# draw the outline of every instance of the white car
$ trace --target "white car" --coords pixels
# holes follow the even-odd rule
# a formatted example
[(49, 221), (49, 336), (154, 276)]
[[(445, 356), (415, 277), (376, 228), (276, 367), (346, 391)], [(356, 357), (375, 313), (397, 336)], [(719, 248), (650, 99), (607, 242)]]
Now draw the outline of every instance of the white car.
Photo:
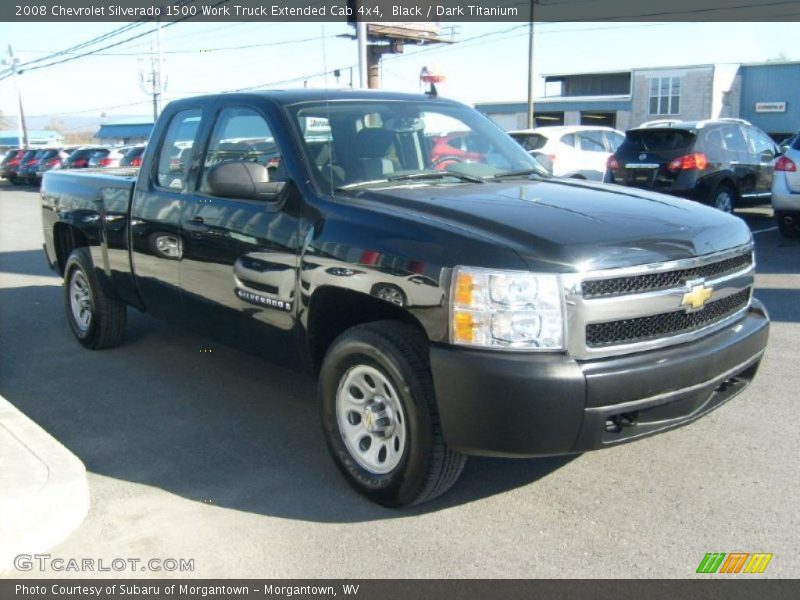
[(624, 133), (609, 127), (593, 126), (549, 126), (526, 130), (510, 131), (510, 135), (555, 176), (602, 181), (606, 172), (606, 163), (608, 159), (625, 139)]
[(781, 233), (785, 237), (800, 237), (800, 133), (784, 143), (781, 147), (783, 153), (776, 159), (771, 187), (772, 203), (777, 223)]

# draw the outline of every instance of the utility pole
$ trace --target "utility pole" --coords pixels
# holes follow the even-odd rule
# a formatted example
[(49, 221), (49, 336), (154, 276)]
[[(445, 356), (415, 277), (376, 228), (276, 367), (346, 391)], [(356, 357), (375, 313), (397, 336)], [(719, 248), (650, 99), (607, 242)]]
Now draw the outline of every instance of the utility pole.
[(537, 0), (530, 0), (529, 42), (528, 65), (528, 96), (527, 119), (527, 129), (533, 128), (535, 124), (534, 105), (534, 85), (535, 81), (534, 74), (534, 5)]
[(21, 88), (21, 77), (22, 71), (19, 70), (20, 61), (19, 58), (14, 56), (12, 47), (9, 43), (7, 50), (7, 58), (2, 61), (3, 65), (10, 67), (14, 75), (18, 100), (18, 112), (17, 116), (18, 128), (18, 144), (20, 148), (26, 148), (28, 145), (28, 140), (27, 129), (24, 116)]
[(152, 95), (153, 107), (153, 115), (154, 123), (156, 122), (161, 111), (162, 97), (166, 83), (163, 74), (163, 66), (161, 50), (161, 22), (157, 22), (155, 48), (150, 55), (150, 71), (148, 79), (145, 77), (144, 68), (140, 66), (140, 87), (145, 94)]
[(359, 84), (362, 89), (367, 87), (368, 77), (367, 46), (367, 24), (360, 20), (356, 20), (356, 33), (358, 54), (359, 76)]

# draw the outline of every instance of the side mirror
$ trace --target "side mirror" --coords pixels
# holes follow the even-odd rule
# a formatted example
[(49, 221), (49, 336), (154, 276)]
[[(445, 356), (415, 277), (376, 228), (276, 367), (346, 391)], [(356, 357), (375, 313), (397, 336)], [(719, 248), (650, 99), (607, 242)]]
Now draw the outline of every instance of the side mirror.
[(205, 191), (213, 195), (227, 198), (271, 201), (277, 199), (285, 186), (285, 182), (270, 182), (267, 167), (255, 162), (238, 160), (221, 163), (211, 168), (206, 177), (205, 186)]

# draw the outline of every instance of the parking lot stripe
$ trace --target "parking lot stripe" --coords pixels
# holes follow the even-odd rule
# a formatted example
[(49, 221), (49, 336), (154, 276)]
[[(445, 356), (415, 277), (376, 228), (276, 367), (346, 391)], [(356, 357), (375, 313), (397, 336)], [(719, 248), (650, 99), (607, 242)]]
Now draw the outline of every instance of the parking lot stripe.
[(777, 225), (772, 227), (766, 228), (764, 229), (756, 230), (751, 233), (755, 234), (753, 235), (758, 234), (777, 230), (778, 229)]

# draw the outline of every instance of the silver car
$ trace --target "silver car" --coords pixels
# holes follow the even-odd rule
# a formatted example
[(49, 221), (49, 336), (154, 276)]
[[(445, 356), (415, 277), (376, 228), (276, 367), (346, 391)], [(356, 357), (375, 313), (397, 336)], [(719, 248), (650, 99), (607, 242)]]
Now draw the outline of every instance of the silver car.
[(779, 229), (783, 237), (800, 237), (800, 133), (789, 140), (781, 148), (783, 154), (778, 157), (775, 166), (772, 184), (772, 204)]

